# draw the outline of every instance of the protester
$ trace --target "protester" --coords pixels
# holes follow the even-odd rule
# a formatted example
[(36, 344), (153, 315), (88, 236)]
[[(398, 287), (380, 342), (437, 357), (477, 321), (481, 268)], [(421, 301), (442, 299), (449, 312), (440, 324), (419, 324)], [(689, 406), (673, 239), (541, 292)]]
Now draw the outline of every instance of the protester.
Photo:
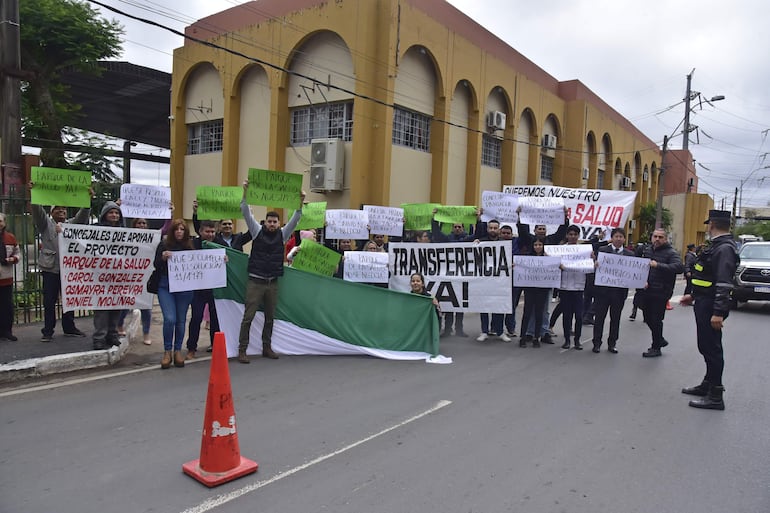
[[(94, 332), (92, 337), (94, 350), (102, 350), (121, 344), (118, 333), (117, 327), (121, 314), (121, 310), (94, 310), (93, 315)], [(106, 201), (102, 207), (97, 225), (109, 227), (123, 227), (123, 219), (120, 208), (118, 203), (111, 201)]]
[(280, 218), (277, 212), (271, 211), (266, 214), (264, 225), (260, 225), (251, 213), (246, 199), (249, 181), (245, 180), (243, 184), (243, 195), (240, 207), (252, 238), (251, 252), (248, 263), (248, 279), (246, 291), (244, 316), (240, 328), (238, 362), (246, 364), (251, 363), (246, 351), (249, 344), (251, 324), (259, 306), (263, 304), (264, 322), (262, 333), (262, 355), (267, 358), (278, 359), (278, 355), (272, 350), (271, 344), (275, 310), (278, 302), (278, 278), (284, 274), (283, 266), (284, 246), (285, 242), (294, 230), (300, 220), (305, 194), (303, 190), (298, 208), (285, 226), (280, 228)]
[[(636, 289), (634, 297), (632, 303), (632, 311), (629, 317), (629, 321), (635, 321), (640, 304), (642, 299), (643, 289)], [(638, 257), (642, 257), (646, 250), (647, 244), (642, 243), (638, 243), (635, 247), (634, 252), (634, 256)]]
[(686, 285), (684, 290), (683, 295), (692, 295), (692, 281), (693, 267), (696, 261), (697, 257), (695, 250), (695, 244), (687, 244), (687, 251), (685, 255), (684, 268), (684, 274), (686, 281)]
[(331, 247), (328, 240), (326, 246), (330, 247), (336, 251), (342, 255), (342, 256), (333, 277), (341, 279), (344, 279), (344, 267), (345, 263), (344, 258), (344, 253), (347, 251), (354, 251), (354, 242), (350, 239), (339, 239), (338, 243), (336, 248)]
[[(215, 235), (221, 239), (225, 246), (241, 251), (243, 250), (243, 246), (251, 240), (250, 236), (248, 232), (240, 232), (234, 233), (234, 219), (221, 219), (218, 224), (219, 230)], [(198, 219), (197, 211), (198, 211), (197, 197), (193, 202), (193, 211), (192, 218), (194, 231), (200, 235), (200, 227), (201, 220)]]
[[(505, 333), (504, 326), (504, 313), (491, 313), (491, 326), (490, 324), (489, 313), (480, 313), (481, 332), (476, 339), (479, 343), (486, 341), (489, 335), (490, 331), (505, 342), (511, 342), (510, 336)], [(500, 224), (498, 220), (494, 219), (484, 223), (479, 219), (474, 233), (476, 237), (474, 240), (479, 242), (488, 241), (496, 241), (500, 240)]]
[[(580, 338), (582, 333), (583, 307), (583, 293), (586, 279), (586, 275), (583, 271), (566, 269), (562, 266), (562, 270), (560, 294), (560, 304), (562, 308), (562, 324), (565, 340), (562, 349), (569, 349), (571, 336), (574, 342), (574, 349), (582, 350)], [(571, 245), (577, 244), (580, 232), (578, 226), (572, 225), (567, 229), (566, 244)], [(574, 317), (574, 330), (572, 330), (572, 323)]]
[[(595, 315), (593, 329), (593, 345), (592, 352), (599, 353), (602, 344), (604, 324), (608, 311), (610, 315), (610, 327), (607, 343), (609, 352), (615, 354), (619, 352), (616, 347), (619, 337), (620, 319), (628, 294), (628, 289), (595, 285)], [(610, 244), (601, 247), (597, 250), (602, 253), (618, 254), (624, 256), (634, 256), (633, 252), (624, 247), (626, 237), (624, 228), (614, 228), (611, 233), (611, 239)], [(597, 260), (596, 267), (600, 265)]]
[[(532, 347), (536, 348), (540, 347), (540, 342), (542, 337), (550, 337), (548, 333), (543, 331), (543, 315), (545, 311), (545, 304), (550, 297), (551, 288), (531, 287), (523, 287), (524, 301), (524, 310), (521, 325), (527, 327), (534, 316), (533, 327), (534, 331), (533, 335), (524, 334), (520, 339), (519, 347), (526, 348), (528, 342), (532, 342)], [(532, 248), (526, 253), (532, 256), (536, 256), (540, 257), (545, 256), (544, 249), (545, 238), (535, 238), (532, 244)]]
[[(511, 313), (504, 314), (504, 319), (505, 335), (511, 338), (516, 337), (516, 310), (522, 294), (522, 289), (513, 285), (513, 273), (511, 273), (511, 283), (512, 309)], [(500, 240), (511, 242), (511, 257), (521, 254), (522, 248), (519, 247), (519, 239), (513, 237), (513, 230), (511, 226), (506, 224), (500, 227)], [(528, 251), (526, 247), (524, 251)]]
[[(431, 226), (431, 237), (434, 242), (468, 242), (473, 240), (473, 237), (466, 232), (464, 226), (460, 223), (455, 222), (449, 235), (443, 233), (441, 229), (440, 223), (432, 219)], [(445, 337), (453, 335), (467, 339), (468, 335), (464, 331), (464, 312), (444, 312), (444, 327), (440, 336)], [(433, 214), (437, 214), (437, 209), (433, 209)]]
[(438, 318), (440, 323), (441, 312), (439, 304), (436, 298), (431, 295), (426, 289), (424, 276), (420, 273), (413, 273), (410, 278), (411, 293), (426, 296), (431, 298)]
[(0, 213), (0, 340), (16, 341), (19, 339), (12, 332), (14, 314), (13, 291), (13, 266), (17, 264), (20, 260), (20, 251), (18, 243), (15, 237), (12, 233), (7, 231), (6, 216), (4, 213)]

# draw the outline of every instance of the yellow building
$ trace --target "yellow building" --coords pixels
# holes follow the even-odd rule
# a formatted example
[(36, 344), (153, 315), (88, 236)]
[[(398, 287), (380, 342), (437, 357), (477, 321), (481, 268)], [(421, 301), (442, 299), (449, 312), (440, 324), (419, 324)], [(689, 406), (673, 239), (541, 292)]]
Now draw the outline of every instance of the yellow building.
[[(560, 82), (443, 0), (261, 0), (240, 5), (189, 25), (186, 34), (207, 44), (189, 40), (174, 52), (172, 85), (171, 184), (175, 202), (184, 206), (183, 214), (189, 218), (196, 185), (239, 185), (252, 167), (303, 174), (309, 201), (328, 201), (328, 208), (358, 208), (364, 204), (392, 206), (417, 202), (478, 205), (482, 190), (501, 190), (506, 184), (541, 184), (638, 191), (636, 208), (656, 199), (660, 152), (657, 145), (577, 80)], [(636, 222), (629, 221), (630, 241)]]

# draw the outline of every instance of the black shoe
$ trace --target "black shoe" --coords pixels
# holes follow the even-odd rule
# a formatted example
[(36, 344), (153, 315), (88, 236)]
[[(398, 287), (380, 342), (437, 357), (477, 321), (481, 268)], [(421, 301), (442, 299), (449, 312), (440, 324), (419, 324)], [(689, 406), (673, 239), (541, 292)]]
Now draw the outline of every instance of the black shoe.
[(570, 343), (571, 342), (567, 341), (560, 347), (563, 349), (570, 349)]
[(96, 350), (105, 350), (111, 347), (107, 345), (106, 341), (102, 340), (98, 340), (100, 341), (94, 341), (93, 344), (93, 349)]
[(612, 353), (613, 354), (617, 354), (618, 352), (618, 351), (614, 345), (610, 346), (608, 346), (608, 352)]
[(659, 357), (662, 355), (661, 350), (657, 348), (650, 347), (647, 351), (642, 354), (642, 356), (646, 358)]
[(206, 352), (207, 352), (211, 353), (213, 350), (213, 345), (212, 347), (211, 345), (207, 347)]
[(458, 332), (457, 330), (455, 336), (463, 338), (468, 338), (468, 336), (464, 331), (460, 330)]
[(707, 395), (701, 398), (689, 402), (689, 406), (702, 409), (723, 410), (725, 409), (723, 398), (724, 387), (720, 386), (711, 386)]
[(702, 383), (696, 386), (687, 388), (684, 388), (680, 391), (684, 394), (702, 397), (704, 397), (708, 395), (710, 385), (707, 381), (703, 380)]
[(76, 328), (72, 331), (68, 332), (64, 332), (65, 337), (77, 337), (81, 338), (86, 337), (85, 333)]
[(10, 333), (8, 333), (0, 335), (0, 340), (17, 341), (18, 341), (18, 338)]
[(592, 352), (595, 353), (600, 353), (600, 351), (601, 343), (598, 344), (596, 343), (593, 344)]
[(583, 348), (580, 342), (576, 340), (574, 343), (574, 349), (577, 350), (582, 350)]
[(44, 334), (41, 338), (41, 342), (45, 343), (49, 343), (52, 342), (53, 338), (53, 336), (51, 335), (46, 335)]
[(121, 342), (118, 337), (108, 337), (106, 341), (106, 343), (110, 346), (120, 346)]
[(669, 345), (669, 342), (667, 340), (663, 339), (660, 344), (660, 348), (661, 348), (665, 347)]
[(636, 313), (632, 313), (629, 317), (630, 322), (631, 321), (634, 321), (636, 318)]
[(544, 344), (554, 344), (554, 343), (550, 334), (548, 333), (547, 333), (541, 337), (541, 342)]
[(591, 318), (584, 318), (582, 322), (583, 325), (592, 325), (594, 324), (594, 320)]
[(533, 348), (537, 348), (542, 347), (538, 338), (533, 338), (532, 342), (532, 346)]

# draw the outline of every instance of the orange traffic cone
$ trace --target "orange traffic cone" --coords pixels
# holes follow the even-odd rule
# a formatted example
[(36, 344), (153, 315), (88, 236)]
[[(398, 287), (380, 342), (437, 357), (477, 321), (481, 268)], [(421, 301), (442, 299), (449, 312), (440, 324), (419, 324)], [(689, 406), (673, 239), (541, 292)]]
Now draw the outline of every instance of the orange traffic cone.
[(200, 458), (181, 465), (183, 472), (209, 487), (213, 487), (257, 471), (258, 467), (257, 462), (241, 457), (239, 449), (226, 348), (224, 332), (216, 332), (214, 340), (200, 454)]
[(666, 306), (666, 310), (673, 310), (673, 306), (671, 305), (670, 301), (667, 301)]

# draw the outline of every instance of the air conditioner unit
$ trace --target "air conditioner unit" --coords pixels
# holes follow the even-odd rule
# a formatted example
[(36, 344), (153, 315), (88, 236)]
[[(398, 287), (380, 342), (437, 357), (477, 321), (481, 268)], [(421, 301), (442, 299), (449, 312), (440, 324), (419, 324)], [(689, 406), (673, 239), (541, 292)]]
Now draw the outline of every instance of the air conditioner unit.
[(629, 177), (623, 176), (621, 182), (622, 187), (626, 188), (630, 188), (631, 184), (631, 180)]
[(487, 127), (491, 129), (498, 130), (505, 130), (506, 124), (506, 114), (502, 112), (498, 111), (491, 111), (487, 113)]
[(634, 230), (636, 227), (636, 220), (633, 219), (629, 221), (629, 228), (630, 230)]
[(548, 149), (552, 150), (556, 148), (556, 146), (557, 138), (554, 136), (549, 134), (545, 134), (543, 137), (542, 146), (544, 149)]
[(648, 181), (649, 175), (648, 171), (644, 171), (643, 174), (643, 181), (646, 182)]
[(582, 172), (582, 179), (584, 180), (588, 180), (589, 178), (589, 170), (588, 168), (584, 168)]
[(338, 191), (343, 190), (344, 164), (344, 142), (340, 139), (311, 139), (311, 148), (310, 191), (315, 192)]

